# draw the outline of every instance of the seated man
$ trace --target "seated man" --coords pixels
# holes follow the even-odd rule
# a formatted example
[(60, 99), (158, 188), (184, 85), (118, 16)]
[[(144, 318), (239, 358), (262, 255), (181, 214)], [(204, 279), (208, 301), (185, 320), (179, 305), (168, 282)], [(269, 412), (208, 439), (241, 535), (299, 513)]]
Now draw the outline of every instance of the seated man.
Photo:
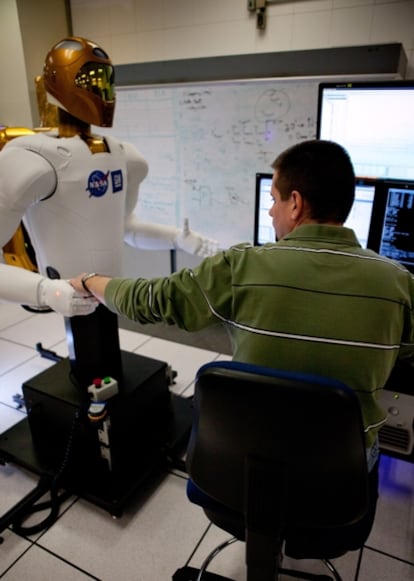
[(354, 201), (354, 170), (347, 152), (335, 142), (312, 140), (295, 145), (279, 155), (272, 165), (274, 172), (271, 194), (274, 201), (269, 213), (273, 220), (277, 242), (258, 247), (243, 243), (206, 259), (194, 270), (185, 269), (168, 277), (150, 280), (111, 278), (95, 274), (78, 276), (70, 281), (78, 292), (90, 293), (115, 312), (143, 323), (167, 322), (192, 332), (222, 321), (232, 336), (234, 360), (294, 371), (319, 374), (338, 379), (356, 391), (360, 399), (366, 434), (367, 460), (371, 476), (372, 520), (374, 515), (378, 477), (378, 430), (387, 419), (378, 402), (378, 395), (398, 358), (414, 358), (414, 280), (412, 275), (399, 264), (361, 247), (353, 231), (343, 226)]

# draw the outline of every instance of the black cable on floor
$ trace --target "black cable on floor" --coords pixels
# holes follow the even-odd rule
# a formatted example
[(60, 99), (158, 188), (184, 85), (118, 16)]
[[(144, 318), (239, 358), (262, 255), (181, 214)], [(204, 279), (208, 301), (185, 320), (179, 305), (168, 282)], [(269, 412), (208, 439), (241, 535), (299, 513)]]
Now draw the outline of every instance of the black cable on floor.
[[(39, 503), (36, 501), (26, 506), (14, 519), (11, 524), (13, 531), (22, 536), (31, 535), (38, 533), (50, 527), (59, 518), (61, 504), (70, 497), (72, 493), (65, 490), (59, 494), (59, 489), (62, 477), (68, 465), (73, 448), (73, 442), (76, 431), (79, 426), (80, 411), (76, 409), (72, 422), (67, 444), (65, 450), (63, 460), (59, 469), (54, 478), (42, 476), (39, 481), (39, 485), (45, 478), (50, 478), (50, 486), (49, 491), (50, 495), (50, 499)], [(40, 522), (31, 526), (25, 526), (24, 524), (31, 515), (45, 510), (49, 510), (49, 514)]]
[[(50, 500), (28, 506), (24, 514), (19, 515), (12, 523), (12, 530), (19, 535), (26, 536), (38, 533), (50, 527), (59, 518), (61, 504), (71, 496), (71, 492), (64, 491), (59, 495), (55, 486), (52, 485), (50, 491)], [(24, 526), (24, 523), (31, 515), (44, 510), (50, 510), (49, 514), (40, 522), (31, 526)]]

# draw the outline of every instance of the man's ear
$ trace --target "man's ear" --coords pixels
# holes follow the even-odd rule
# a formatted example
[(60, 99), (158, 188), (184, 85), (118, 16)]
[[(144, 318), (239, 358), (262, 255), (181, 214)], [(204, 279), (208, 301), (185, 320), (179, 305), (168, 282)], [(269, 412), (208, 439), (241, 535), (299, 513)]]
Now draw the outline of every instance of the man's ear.
[(303, 211), (304, 205), (304, 200), (302, 196), (299, 191), (295, 190), (293, 190), (291, 194), (291, 205), (292, 219), (297, 220), (301, 215)]

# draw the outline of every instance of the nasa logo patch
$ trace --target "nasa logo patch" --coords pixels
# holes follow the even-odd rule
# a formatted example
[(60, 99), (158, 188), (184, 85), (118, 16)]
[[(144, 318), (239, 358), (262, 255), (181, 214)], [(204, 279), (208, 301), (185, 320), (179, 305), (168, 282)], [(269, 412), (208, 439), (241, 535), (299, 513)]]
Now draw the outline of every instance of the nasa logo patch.
[(108, 187), (108, 182), (109, 170), (106, 174), (99, 170), (94, 170), (90, 175), (88, 179), (88, 184), (87, 191), (89, 191), (90, 197), (100, 197), (104, 195), (107, 191)]

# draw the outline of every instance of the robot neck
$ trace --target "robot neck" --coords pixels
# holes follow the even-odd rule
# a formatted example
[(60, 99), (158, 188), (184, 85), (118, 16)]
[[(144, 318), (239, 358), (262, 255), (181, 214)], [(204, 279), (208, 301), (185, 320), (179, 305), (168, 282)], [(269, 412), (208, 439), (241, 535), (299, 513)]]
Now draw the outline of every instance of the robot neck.
[(58, 113), (58, 133), (59, 137), (66, 137), (64, 138), (79, 136), (88, 146), (92, 153), (99, 153), (108, 151), (105, 139), (100, 136), (92, 135), (90, 125), (73, 116), (69, 113), (59, 108)]

